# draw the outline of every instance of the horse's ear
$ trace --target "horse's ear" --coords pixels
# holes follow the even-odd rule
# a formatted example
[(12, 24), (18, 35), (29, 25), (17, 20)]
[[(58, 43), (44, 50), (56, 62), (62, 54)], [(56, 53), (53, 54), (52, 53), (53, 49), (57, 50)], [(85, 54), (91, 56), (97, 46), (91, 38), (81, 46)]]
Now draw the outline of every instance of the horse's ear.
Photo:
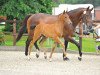
[(68, 11), (66, 9), (66, 13), (68, 13)]
[(88, 11), (90, 7), (89, 5), (86, 10)]
[(92, 11), (94, 9), (92, 8), (89, 10)]
[(63, 14), (65, 14), (65, 10), (64, 9)]

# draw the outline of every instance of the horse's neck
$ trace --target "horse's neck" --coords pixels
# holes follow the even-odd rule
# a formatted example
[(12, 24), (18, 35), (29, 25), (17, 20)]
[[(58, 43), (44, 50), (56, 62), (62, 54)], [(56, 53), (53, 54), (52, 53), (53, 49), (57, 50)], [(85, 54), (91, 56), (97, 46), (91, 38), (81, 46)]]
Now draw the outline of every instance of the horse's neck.
[(73, 23), (73, 27), (76, 28), (76, 27), (81, 20), (82, 15), (83, 11), (82, 9), (81, 11), (75, 14), (73, 13), (74, 14), (69, 14), (71, 19)]
[(64, 25), (63, 21), (59, 20), (57, 20), (54, 24), (53, 26), (55, 27), (55, 30), (58, 35), (58, 36), (62, 36), (63, 35)]
[(63, 21), (59, 19), (59, 21), (58, 19), (56, 23), (60, 26), (59, 27), (63, 29), (65, 24), (64, 25), (64, 21)]

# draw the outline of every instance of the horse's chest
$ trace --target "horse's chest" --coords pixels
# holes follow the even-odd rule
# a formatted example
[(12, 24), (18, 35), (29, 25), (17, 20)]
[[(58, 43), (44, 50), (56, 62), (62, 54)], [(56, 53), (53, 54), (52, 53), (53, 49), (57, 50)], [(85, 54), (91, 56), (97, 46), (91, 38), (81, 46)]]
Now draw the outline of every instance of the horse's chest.
[(73, 36), (74, 31), (75, 30), (70, 27), (69, 28), (64, 27), (64, 35), (71, 36)]

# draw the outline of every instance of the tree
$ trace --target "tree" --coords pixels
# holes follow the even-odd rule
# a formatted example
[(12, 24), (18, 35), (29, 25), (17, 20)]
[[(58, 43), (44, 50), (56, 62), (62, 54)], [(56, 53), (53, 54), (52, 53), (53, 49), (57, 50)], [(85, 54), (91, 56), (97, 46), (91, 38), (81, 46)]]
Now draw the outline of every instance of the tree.
[(0, 9), (1, 7), (0, 14), (1, 15), (7, 16), (7, 19), (13, 20), (15, 18), (19, 19), (17, 20), (22, 20), (26, 15), (32, 13), (32, 14), (41, 12), (42, 13), (49, 13), (50, 14), (52, 10), (52, 7), (54, 4), (52, 0), (5, 0), (1, 1), (0, 5), (1, 3)]
[[(1, 2), (3, 6), (1, 6), (0, 14), (2, 15), (6, 15), (8, 18), (9, 19), (14, 19), (12, 18), (16, 17), (21, 20), (22, 19), (26, 16), (25, 15), (32, 13), (36, 13), (40, 12), (45, 13), (51, 13), (52, 9), (51, 11), (53, 4), (52, 0), (11, 0), (7, 1), (9, 0), (5, 0)], [(8, 2), (5, 2), (6, 1)]]
[(0, 10), (4, 4), (10, 0), (1, 0), (0, 3)]

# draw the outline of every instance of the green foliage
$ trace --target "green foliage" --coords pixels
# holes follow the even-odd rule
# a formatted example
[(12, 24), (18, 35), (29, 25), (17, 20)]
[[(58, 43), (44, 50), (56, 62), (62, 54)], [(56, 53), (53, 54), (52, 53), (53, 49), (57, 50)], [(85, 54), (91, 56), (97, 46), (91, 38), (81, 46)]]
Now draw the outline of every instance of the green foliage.
[[(42, 13), (49, 13), (50, 14), (52, 10), (52, 7), (54, 3), (53, 4), (52, 0), (4, 0), (0, 1), (1, 6), (0, 4), (1, 11), (0, 9), (0, 15), (8, 16), (7, 17), (7, 19), (12, 20), (15, 18), (18, 18), (16, 19), (20, 20), (24, 19), (26, 15), (32, 13), (32, 14), (41, 12)], [(12, 25), (9, 25), (8, 22), (4, 30), (7, 31), (12, 31)], [(16, 25), (19, 26), (17, 28), (20, 26)]]
[(22, 20), (25, 16), (26, 15), (32, 13), (36, 13), (40, 12), (45, 13), (51, 13), (52, 9), (51, 11), (53, 3), (52, 0), (9, 0), (9, 1), (4, 3), (0, 11), (0, 14), (7, 16), (8, 19), (18, 18), (16, 19)]
[(13, 26), (11, 24), (7, 24), (3, 30), (3, 31), (12, 32), (13, 30)]

